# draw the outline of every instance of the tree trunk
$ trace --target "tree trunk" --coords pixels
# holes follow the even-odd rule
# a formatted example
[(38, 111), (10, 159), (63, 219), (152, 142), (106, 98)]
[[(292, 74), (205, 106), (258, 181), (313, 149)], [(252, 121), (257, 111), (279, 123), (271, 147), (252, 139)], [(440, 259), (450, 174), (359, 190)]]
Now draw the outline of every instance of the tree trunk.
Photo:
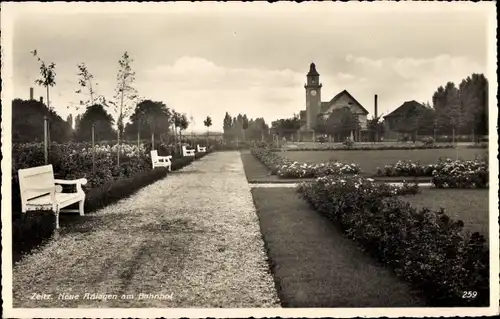
[(96, 170), (95, 161), (95, 126), (93, 123), (91, 128), (92, 142), (92, 173), (95, 174), (95, 168)]
[(137, 145), (139, 149), (140, 146), (140, 133), (138, 130), (137, 135)]
[(47, 94), (47, 108), (50, 109), (50, 105), (49, 94), (49, 87), (47, 84), (46, 88)]
[(124, 96), (123, 83), (122, 85), (121, 98), (119, 114), (117, 129), (118, 129), (117, 136), (117, 165), (119, 168), (120, 164), (120, 155), (121, 151), (120, 142), (121, 129), (123, 121), (122, 116), (123, 118), (123, 104)]
[(182, 152), (182, 131), (179, 127), (179, 152)]
[(455, 126), (452, 126), (452, 144), (455, 144)]
[(117, 167), (119, 167), (120, 163), (120, 130), (118, 127), (117, 134)]
[(48, 165), (48, 119), (45, 115), (44, 120), (44, 155), (45, 165)]
[(176, 130), (175, 125), (172, 124), (173, 128), (173, 132), (174, 144), (173, 142), (174, 148), (174, 152), (175, 154), (175, 150), (177, 146), (177, 139), (176, 132), (177, 134)]
[(151, 136), (151, 138), (152, 148), (150, 149), (154, 150), (155, 149), (154, 138), (154, 134), (152, 131)]
[(209, 128), (207, 125), (207, 129), (206, 142), (206, 146), (208, 150), (208, 146), (209, 132)]

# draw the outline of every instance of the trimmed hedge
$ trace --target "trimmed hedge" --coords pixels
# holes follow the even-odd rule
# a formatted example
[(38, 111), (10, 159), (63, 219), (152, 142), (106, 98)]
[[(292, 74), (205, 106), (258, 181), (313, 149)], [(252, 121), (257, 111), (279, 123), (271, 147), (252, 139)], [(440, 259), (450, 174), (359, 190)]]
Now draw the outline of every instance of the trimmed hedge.
[[(13, 203), (12, 220), (12, 232), (14, 261), (19, 260), (22, 256), (41, 244), (53, 234), (55, 229), (54, 216), (53, 212), (49, 211), (35, 211), (24, 214), (20, 213), (20, 205)], [(150, 169), (134, 174), (134, 176), (114, 181), (109, 181), (97, 187), (90, 190), (86, 193), (85, 206), (85, 213), (86, 215), (131, 195), (141, 188), (153, 183), (167, 176), (169, 171), (165, 168), (157, 168), (153, 170)], [(178, 170), (188, 165), (193, 162), (193, 157), (185, 157), (172, 159), (172, 171)], [(209, 153), (196, 153), (194, 158), (199, 159)]]
[[(417, 210), (408, 203), (395, 197), (399, 195), (415, 193), (418, 187), (407, 185), (399, 189), (383, 184), (377, 184), (372, 180), (355, 177), (320, 177), (315, 183), (303, 183), (297, 188), (300, 195), (315, 209), (337, 224), (348, 237), (358, 242), (368, 252), (393, 269), (397, 275), (403, 278), (425, 294), (432, 306), (448, 307), (467, 306), (489, 306), (489, 249), (483, 236), (478, 233), (463, 233), (463, 221), (453, 221), (445, 213), (444, 209), (433, 211), (427, 209)], [(476, 298), (463, 298), (465, 291), (477, 291)]]
[[(455, 148), (455, 145), (451, 144), (435, 144), (427, 145), (423, 144), (393, 145), (378, 145), (376, 143), (369, 145), (354, 145), (350, 146), (342, 144), (337, 144), (333, 145), (325, 144), (315, 145), (310, 147), (306, 145), (297, 145), (297, 147), (289, 148), (287, 146), (287, 151), (321, 151), (334, 150), (338, 151), (345, 150), (343, 151), (362, 150), (408, 150), (431, 149), (448, 149)], [(283, 151), (279, 148), (273, 148), (273, 151), (278, 152)]]
[(349, 174), (356, 174), (360, 172), (360, 168), (355, 164), (345, 164), (338, 162), (332, 162), (317, 164), (308, 164), (295, 162), (281, 156), (266, 149), (251, 148), (251, 153), (266, 166), (270, 169), (272, 175), (277, 175), (282, 178), (312, 178), (330, 175)]
[(466, 148), (475, 149), (488, 149), (489, 147), (489, 143), (487, 142), (479, 142), (481, 143), (476, 143), (472, 145), (467, 145)]

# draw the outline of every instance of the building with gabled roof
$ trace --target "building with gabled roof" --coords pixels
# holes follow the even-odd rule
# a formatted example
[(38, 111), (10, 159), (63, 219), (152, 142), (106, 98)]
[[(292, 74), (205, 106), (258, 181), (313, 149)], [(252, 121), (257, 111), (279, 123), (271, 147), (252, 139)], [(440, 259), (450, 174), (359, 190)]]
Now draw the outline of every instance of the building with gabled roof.
[(301, 125), (300, 132), (304, 140), (314, 139), (314, 131), (318, 118), (322, 117), (327, 119), (334, 110), (346, 107), (350, 109), (352, 113), (356, 115), (360, 123), (361, 130), (358, 132), (353, 132), (355, 140), (359, 140), (363, 132), (367, 130), (367, 116), (369, 113), (347, 90), (343, 90), (328, 101), (321, 101), (321, 91), (322, 85), (319, 81), (319, 74), (314, 63), (310, 63), (310, 69), (307, 75), (307, 82), (304, 87), (306, 91), (306, 109), (299, 112), (299, 116), (301, 121)]

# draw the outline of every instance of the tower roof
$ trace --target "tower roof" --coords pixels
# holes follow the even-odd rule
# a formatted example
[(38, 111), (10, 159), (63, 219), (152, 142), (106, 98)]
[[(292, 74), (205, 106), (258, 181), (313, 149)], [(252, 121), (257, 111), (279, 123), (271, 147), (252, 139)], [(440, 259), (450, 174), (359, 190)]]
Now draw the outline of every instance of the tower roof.
[(308, 76), (319, 76), (319, 74), (316, 69), (315, 63), (311, 63), (310, 65), (310, 69), (307, 75)]

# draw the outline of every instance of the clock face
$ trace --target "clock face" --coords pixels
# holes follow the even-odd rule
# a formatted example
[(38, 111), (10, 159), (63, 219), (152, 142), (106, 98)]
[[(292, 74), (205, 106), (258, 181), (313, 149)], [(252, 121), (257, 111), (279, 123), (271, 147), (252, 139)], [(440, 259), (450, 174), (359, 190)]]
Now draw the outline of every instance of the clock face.
[(316, 90), (311, 90), (311, 92), (310, 92), (312, 96), (316, 96), (317, 93)]

